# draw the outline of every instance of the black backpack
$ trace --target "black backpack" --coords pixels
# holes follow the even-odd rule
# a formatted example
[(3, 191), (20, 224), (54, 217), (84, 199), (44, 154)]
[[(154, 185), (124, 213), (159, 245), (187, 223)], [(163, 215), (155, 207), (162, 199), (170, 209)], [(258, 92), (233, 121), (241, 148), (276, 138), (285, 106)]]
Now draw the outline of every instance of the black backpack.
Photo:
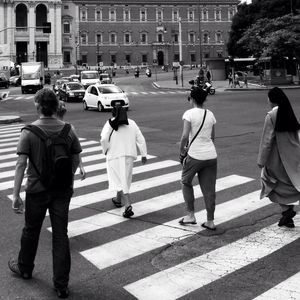
[(31, 124), (26, 126), (21, 130), (26, 129), (30, 131), (40, 138), (43, 142), (44, 147), (42, 149), (42, 169), (40, 172), (34, 163), (32, 157), (29, 156), (29, 159), (38, 175), (40, 181), (46, 190), (54, 189), (57, 190), (62, 190), (67, 189), (72, 187), (73, 180), (72, 163), (71, 155), (70, 151), (70, 147), (67, 142), (67, 137), (69, 133), (71, 128), (70, 124), (66, 123), (60, 133), (52, 135), (47, 135), (42, 129), (37, 126)]

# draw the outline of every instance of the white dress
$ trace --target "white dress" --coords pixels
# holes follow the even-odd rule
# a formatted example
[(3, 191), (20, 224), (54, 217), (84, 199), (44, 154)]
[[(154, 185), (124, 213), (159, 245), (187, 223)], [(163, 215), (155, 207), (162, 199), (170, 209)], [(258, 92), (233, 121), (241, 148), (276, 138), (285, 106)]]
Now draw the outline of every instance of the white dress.
[(137, 156), (137, 146), (142, 156), (147, 156), (147, 151), (145, 139), (136, 123), (132, 120), (128, 118), (129, 125), (123, 125), (119, 126), (118, 131), (113, 131), (108, 121), (107, 121), (102, 130), (101, 135), (101, 143), (103, 150), (103, 152), (106, 156), (107, 170), (109, 186), (109, 190), (114, 191), (122, 191), (125, 193), (129, 193), (132, 180), (132, 175), (133, 163)]

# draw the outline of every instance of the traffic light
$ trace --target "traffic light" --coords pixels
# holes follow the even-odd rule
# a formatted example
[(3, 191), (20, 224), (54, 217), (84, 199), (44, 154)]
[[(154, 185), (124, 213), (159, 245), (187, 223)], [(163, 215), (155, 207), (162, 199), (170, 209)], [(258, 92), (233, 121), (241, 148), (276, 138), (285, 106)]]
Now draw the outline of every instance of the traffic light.
[(44, 22), (43, 25), (43, 33), (51, 33), (51, 22)]

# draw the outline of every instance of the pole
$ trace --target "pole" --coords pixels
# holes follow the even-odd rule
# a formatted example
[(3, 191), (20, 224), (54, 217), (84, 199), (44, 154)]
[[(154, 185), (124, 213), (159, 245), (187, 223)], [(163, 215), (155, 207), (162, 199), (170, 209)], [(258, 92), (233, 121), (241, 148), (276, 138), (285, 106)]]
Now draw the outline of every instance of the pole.
[(199, 38), (199, 57), (200, 69), (202, 66), (202, 42), (201, 25), (201, 15), (200, 4), (200, 0), (199, 0), (198, 9), (198, 22)]
[(181, 19), (180, 17), (178, 22), (179, 24), (179, 52), (180, 68), (180, 74), (182, 86), (183, 88), (183, 67), (182, 63), (183, 65), (182, 49), (182, 28)]

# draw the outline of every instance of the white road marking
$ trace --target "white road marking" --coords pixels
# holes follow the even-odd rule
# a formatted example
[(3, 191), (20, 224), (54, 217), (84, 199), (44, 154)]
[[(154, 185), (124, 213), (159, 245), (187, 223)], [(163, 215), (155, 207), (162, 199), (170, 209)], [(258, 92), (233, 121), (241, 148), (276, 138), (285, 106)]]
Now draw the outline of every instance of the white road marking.
[[(300, 231), (300, 227), (290, 229), (279, 227), (276, 223), (270, 226), (262, 229), (234, 242), (170, 268), (159, 272), (130, 284), (126, 285), (124, 288), (138, 299), (148, 300), (158, 299), (171, 300), (180, 298), (198, 289), (231, 273), (269, 255), (299, 238)], [(300, 216), (295, 216), (295, 221), (300, 222)]]

